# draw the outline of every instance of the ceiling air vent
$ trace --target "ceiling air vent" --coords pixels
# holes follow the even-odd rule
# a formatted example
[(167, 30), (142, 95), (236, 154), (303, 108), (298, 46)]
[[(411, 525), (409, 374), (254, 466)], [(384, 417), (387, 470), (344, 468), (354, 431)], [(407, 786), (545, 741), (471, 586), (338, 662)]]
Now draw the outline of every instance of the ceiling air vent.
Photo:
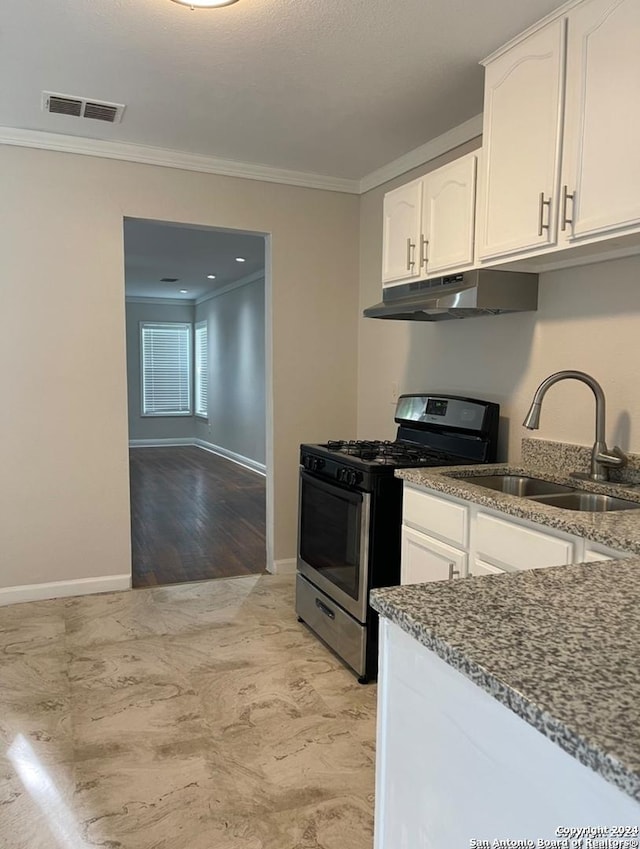
[(160, 279), (160, 282), (173, 283), (178, 282), (179, 278), (165, 277)]
[(51, 92), (43, 92), (42, 99), (42, 107), (44, 111), (55, 114), (61, 114), (113, 123), (117, 123), (121, 121), (125, 106), (121, 104), (105, 102)]
[(48, 100), (48, 111), (52, 113), (70, 115), (80, 117), (82, 112), (82, 101), (60, 96), (51, 95)]
[(108, 122), (115, 123), (117, 119), (119, 107), (115, 105), (91, 102), (86, 102), (84, 110), (84, 117)]

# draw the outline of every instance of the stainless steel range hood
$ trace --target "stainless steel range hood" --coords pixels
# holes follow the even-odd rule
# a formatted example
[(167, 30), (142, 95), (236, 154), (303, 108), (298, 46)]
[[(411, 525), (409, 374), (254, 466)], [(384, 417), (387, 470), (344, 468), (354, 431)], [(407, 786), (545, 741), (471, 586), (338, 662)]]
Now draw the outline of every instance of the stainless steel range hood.
[(389, 287), (385, 290), (382, 302), (364, 310), (363, 316), (384, 319), (434, 321), (532, 310), (537, 310), (538, 274), (487, 269), (478, 269), (453, 275)]

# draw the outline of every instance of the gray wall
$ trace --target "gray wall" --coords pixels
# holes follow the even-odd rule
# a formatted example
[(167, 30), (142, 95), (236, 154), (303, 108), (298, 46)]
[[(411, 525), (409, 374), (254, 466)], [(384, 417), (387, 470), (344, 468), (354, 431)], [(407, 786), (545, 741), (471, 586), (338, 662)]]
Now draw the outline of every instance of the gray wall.
[(209, 385), (208, 390), (208, 422), (196, 417), (195, 434), (199, 438), (259, 463), (265, 464), (265, 291), (264, 278), (205, 301), (196, 307), (195, 321), (208, 320)]
[(140, 337), (138, 324), (142, 321), (179, 322), (193, 322), (195, 310), (193, 305), (178, 301), (174, 304), (134, 303), (126, 302), (127, 380), (129, 439), (153, 439), (194, 438), (194, 416), (157, 417), (141, 417)]

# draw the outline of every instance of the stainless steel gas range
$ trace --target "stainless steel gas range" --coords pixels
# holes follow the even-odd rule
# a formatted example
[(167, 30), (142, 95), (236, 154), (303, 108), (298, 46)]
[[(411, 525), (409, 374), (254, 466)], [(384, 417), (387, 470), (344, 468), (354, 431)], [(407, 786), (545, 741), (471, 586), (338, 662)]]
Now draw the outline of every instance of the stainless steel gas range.
[(367, 683), (377, 674), (378, 625), (377, 614), (368, 606), (369, 589), (400, 584), (402, 481), (394, 476), (395, 469), (494, 462), (496, 458), (499, 414), (498, 404), (456, 396), (424, 393), (399, 396), (394, 419), (399, 426), (395, 441), (335, 441), (317, 445), (303, 444), (300, 448), (299, 522), (296, 591), (296, 614), (357, 674), (360, 683)]

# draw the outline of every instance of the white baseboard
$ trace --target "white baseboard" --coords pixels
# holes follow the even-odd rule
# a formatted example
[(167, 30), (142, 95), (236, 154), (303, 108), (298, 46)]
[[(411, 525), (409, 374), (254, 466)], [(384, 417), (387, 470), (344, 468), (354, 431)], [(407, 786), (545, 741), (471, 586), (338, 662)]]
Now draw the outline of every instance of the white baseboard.
[(0, 606), (17, 603), (98, 593), (127, 590), (131, 589), (131, 574), (118, 574), (89, 578), (0, 588)]
[(222, 447), (197, 438), (191, 443), (202, 449), (218, 455), (233, 462), (259, 474), (265, 476), (266, 474), (266, 468), (265, 464), (260, 463), (250, 458), (245, 457)]
[(187, 437), (183, 438), (151, 439), (129, 439), (129, 448), (150, 447), (168, 447), (195, 446), (220, 456), (261, 475), (266, 477), (266, 468), (265, 464), (259, 462), (219, 446), (194, 437)]
[(291, 574), (295, 574), (297, 566), (296, 558), (291, 558), (287, 559), (277, 560), (267, 566), (267, 571), (274, 575)]
[(189, 446), (194, 445), (194, 437), (185, 437), (183, 438), (146, 439), (129, 439), (129, 447), (133, 448), (142, 447), (160, 447), (183, 446)]

